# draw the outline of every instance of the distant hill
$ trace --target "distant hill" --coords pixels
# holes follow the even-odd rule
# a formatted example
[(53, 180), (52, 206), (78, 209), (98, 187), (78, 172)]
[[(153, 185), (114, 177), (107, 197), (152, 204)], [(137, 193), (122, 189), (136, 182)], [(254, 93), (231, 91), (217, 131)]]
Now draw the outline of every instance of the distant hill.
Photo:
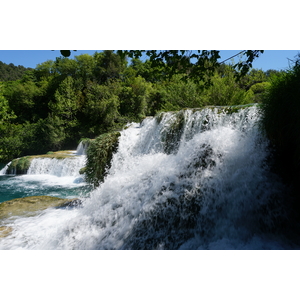
[(25, 67), (20, 65), (16, 66), (13, 64), (12, 63), (8, 64), (4, 63), (1, 61), (0, 62), (0, 81), (12, 81), (16, 80), (21, 79), (25, 72), (29, 70), (32, 70), (32, 68), (25, 68)]

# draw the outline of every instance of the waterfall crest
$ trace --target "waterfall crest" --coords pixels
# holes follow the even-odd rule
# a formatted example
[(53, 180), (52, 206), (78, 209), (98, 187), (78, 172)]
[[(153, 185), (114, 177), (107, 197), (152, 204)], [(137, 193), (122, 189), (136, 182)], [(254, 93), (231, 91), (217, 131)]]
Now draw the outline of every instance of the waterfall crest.
[(118, 151), (114, 154), (110, 169), (103, 183), (84, 200), (82, 207), (71, 210), (50, 210), (43, 215), (25, 219), (18, 219), (11, 225), (15, 229), (9, 237), (0, 240), (0, 249), (270, 249), (280, 249), (286, 246), (271, 234), (280, 220), (285, 218), (281, 200), (285, 192), (285, 188), (270, 170), (266, 163), (268, 156), (268, 142), (259, 129), (259, 108), (253, 106), (228, 115), (221, 109), (186, 110), (175, 113), (163, 113), (154, 118), (146, 118), (141, 125), (134, 123), (121, 133)]

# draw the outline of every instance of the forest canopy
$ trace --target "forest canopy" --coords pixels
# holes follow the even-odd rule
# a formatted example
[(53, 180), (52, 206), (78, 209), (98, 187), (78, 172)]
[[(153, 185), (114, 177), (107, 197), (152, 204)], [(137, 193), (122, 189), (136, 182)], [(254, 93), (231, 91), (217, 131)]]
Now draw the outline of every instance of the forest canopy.
[[(93, 55), (81, 54), (72, 59), (62, 56), (41, 63), (34, 69), (26, 69), (17, 79), (7, 80), (1, 79), (0, 92), (0, 161), (7, 161), (24, 155), (44, 153), (50, 151), (75, 148), (81, 138), (93, 138), (112, 130), (120, 130), (128, 122), (141, 120), (145, 117), (164, 111), (200, 107), (208, 105), (233, 105), (260, 102), (263, 94), (270, 83), (270, 78), (276, 75), (277, 71), (264, 71), (250, 68), (251, 60), (237, 64), (213, 63), (217, 57), (217, 52), (199, 52), (196, 58), (186, 51), (176, 58), (175, 51), (158, 57), (156, 52), (151, 52), (152, 58), (141, 60), (139, 55), (143, 52), (131, 52), (106, 50)], [(187, 56), (196, 59), (196, 63), (188, 63)], [(242, 66), (246, 63), (248, 67), (246, 74)]]
[(8, 64), (4, 63), (1, 61), (0, 62), (0, 81), (12, 81), (16, 80), (21, 79), (25, 72), (29, 70), (31, 70), (31, 68), (25, 68), (25, 67), (20, 65), (16, 66), (13, 64), (12, 63)]

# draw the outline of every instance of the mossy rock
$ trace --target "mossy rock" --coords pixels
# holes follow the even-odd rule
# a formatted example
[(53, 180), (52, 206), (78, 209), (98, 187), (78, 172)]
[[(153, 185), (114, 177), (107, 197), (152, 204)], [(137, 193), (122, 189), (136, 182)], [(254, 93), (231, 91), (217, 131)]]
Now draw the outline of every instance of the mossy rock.
[(81, 168), (79, 171), (80, 176), (81, 175), (85, 174), (86, 170), (86, 167)]
[(4, 238), (8, 236), (12, 231), (13, 229), (11, 227), (5, 226), (0, 226), (0, 238)]
[(98, 137), (93, 141), (91, 142), (89, 147), (87, 151), (87, 161), (85, 169), (81, 169), (81, 173), (85, 172), (85, 178), (88, 183), (93, 184), (95, 188), (103, 181), (111, 165), (111, 160), (118, 147), (120, 132), (112, 132), (103, 134)]
[(56, 197), (46, 196), (30, 196), (32, 197), (17, 198), (6, 202), (0, 203), (0, 220), (15, 216), (30, 216), (34, 215), (40, 211), (52, 207), (58, 207), (69, 204), (78, 199), (65, 199)]
[(161, 142), (163, 143), (164, 151), (167, 154), (176, 153), (178, 149), (180, 141), (181, 136), (183, 132), (185, 124), (185, 117), (184, 110), (182, 110), (176, 113), (173, 113), (173, 116), (169, 121), (164, 131), (162, 132), (161, 137)]
[(50, 151), (46, 154), (40, 155), (36, 155), (30, 156), (28, 157), (32, 159), (35, 158), (52, 158), (61, 159), (70, 158), (74, 158), (72, 150), (63, 150), (61, 151), (52, 152)]
[(85, 138), (81, 138), (79, 142), (80, 143), (81, 143), (86, 146), (90, 146), (88, 145), (95, 139)]
[(32, 158), (28, 156), (24, 157), (23, 157), (12, 160), (12, 161), (8, 168), (7, 169), (6, 173), (9, 174), (26, 174), (30, 166), (30, 165)]
[(218, 111), (218, 113), (225, 113), (229, 114), (236, 113), (240, 110), (242, 109), (256, 105), (257, 105), (256, 103), (252, 103), (250, 104), (241, 105), (223, 106), (206, 106), (200, 109), (193, 109), (193, 111), (198, 111), (206, 108), (213, 109), (217, 109)]

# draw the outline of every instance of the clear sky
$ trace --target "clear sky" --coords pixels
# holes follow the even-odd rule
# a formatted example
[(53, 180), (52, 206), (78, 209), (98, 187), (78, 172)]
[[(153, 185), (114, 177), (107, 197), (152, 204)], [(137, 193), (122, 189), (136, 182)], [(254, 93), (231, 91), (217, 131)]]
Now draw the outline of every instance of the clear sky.
[[(28, 67), (35, 68), (37, 64), (39, 64), (48, 60), (55, 60), (55, 58), (60, 56), (60, 52), (57, 50), (53, 51), (49, 50), (0, 50), (0, 61), (1, 61), (7, 64), (12, 63), (15, 65), (23, 65), (24, 67)], [(280, 70), (288, 68), (290, 63), (288, 59), (293, 60), (298, 53), (300, 53), (300, 50), (266, 50), (259, 58), (254, 61), (253, 66), (254, 68), (261, 69), (264, 71), (271, 69)], [(226, 59), (238, 53), (241, 50), (221, 50), (221, 61)], [(74, 58), (74, 56), (79, 55), (85, 53), (92, 55), (97, 51), (102, 51), (100, 50), (77, 50), (76, 52), (72, 51), (70, 58)], [(235, 58), (235, 62), (237, 62), (239, 58)]]

